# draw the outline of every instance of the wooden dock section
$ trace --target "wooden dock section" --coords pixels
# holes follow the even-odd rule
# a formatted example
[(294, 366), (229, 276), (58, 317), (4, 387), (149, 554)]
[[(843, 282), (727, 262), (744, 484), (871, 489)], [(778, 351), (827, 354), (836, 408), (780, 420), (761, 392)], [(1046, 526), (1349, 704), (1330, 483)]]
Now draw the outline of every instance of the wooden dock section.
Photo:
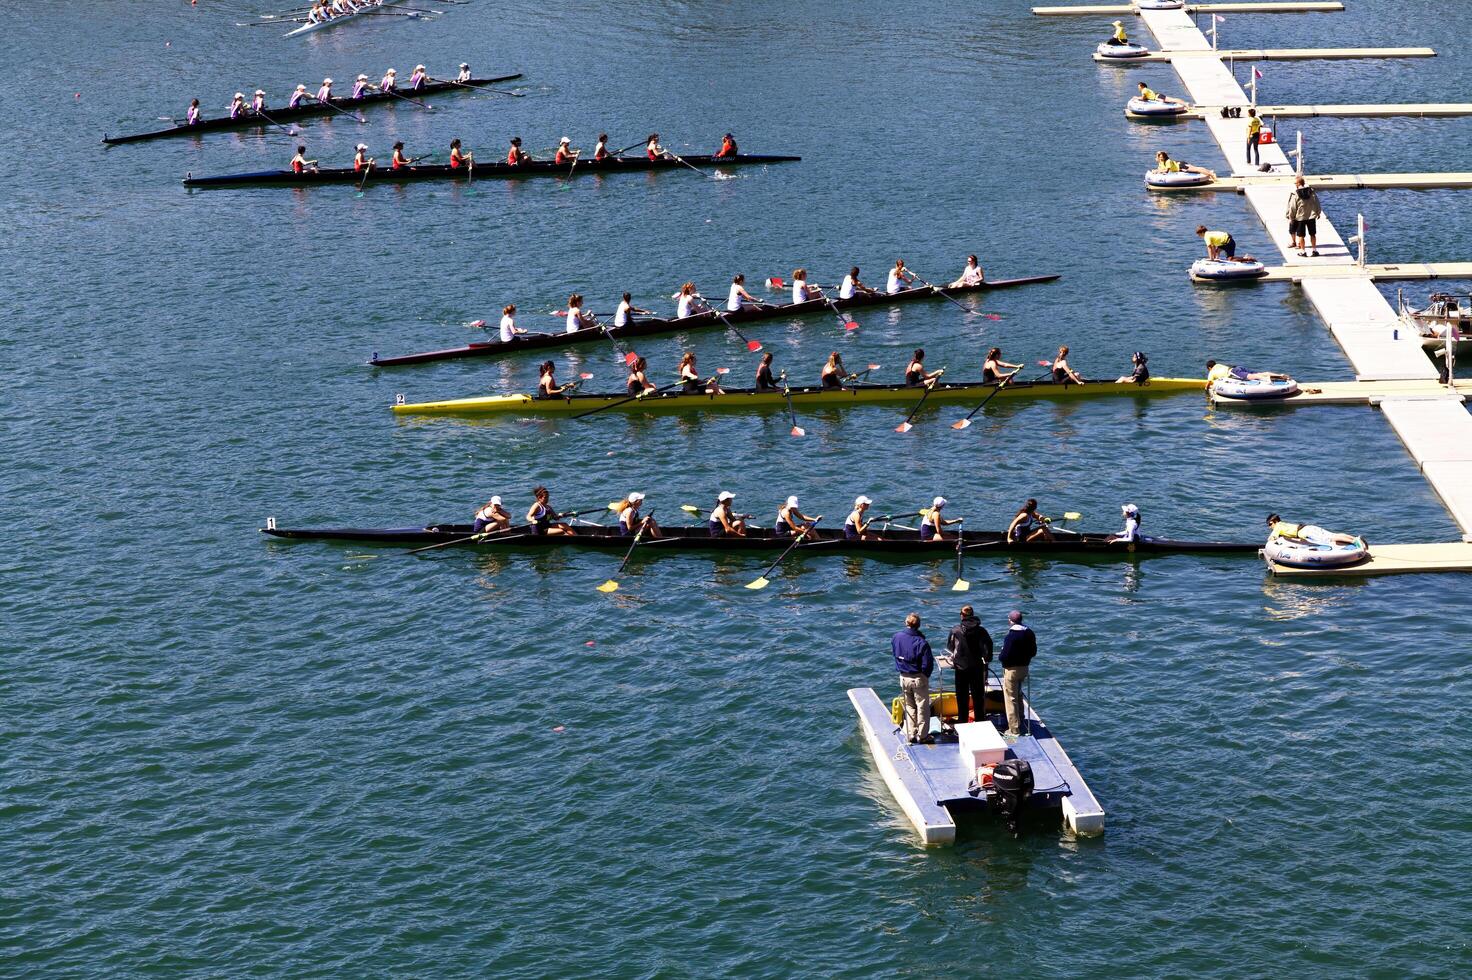
[(1370, 558), (1353, 566), (1308, 569), (1283, 566), (1264, 558), (1270, 572), (1274, 577), (1291, 578), (1331, 578), (1364, 577), (1412, 573), (1472, 572), (1472, 542), (1449, 542), (1447, 543), (1370, 545)]
[[(1472, 172), (1443, 172), (1439, 173), (1402, 173), (1335, 175), (1303, 175), (1308, 186), (1323, 190), (1408, 189), (1418, 190), (1441, 189), (1472, 189)], [(1271, 174), (1220, 177), (1211, 183), (1192, 186), (1170, 187), (1151, 187), (1151, 191), (1163, 191), (1172, 193), (1214, 191), (1244, 192), (1248, 187), (1269, 187), (1286, 191), (1294, 186), (1295, 173), (1275, 173)]]
[[(1454, 385), (1444, 385), (1435, 380), (1300, 382), (1301, 389), (1298, 394), (1282, 399), (1245, 400), (1219, 397), (1208, 391), (1208, 395), (1214, 406), (1255, 409), (1312, 406), (1385, 406), (1397, 401), (1439, 401), (1466, 414), (1461, 405), (1464, 400), (1472, 397), (1472, 380), (1460, 380)], [(1442, 412), (1441, 421), (1455, 423), (1456, 417)]]
[[(1450, 118), (1472, 115), (1472, 103), (1399, 103), (1392, 104), (1257, 105), (1259, 116), (1269, 120), (1276, 118), (1387, 118), (1402, 117), (1425, 118)], [(1173, 118), (1201, 120), (1219, 116), (1223, 106), (1195, 105), (1191, 110)]]
[(1348, 280), (1367, 278), (1373, 281), (1411, 281), (1449, 278), (1460, 279), (1472, 279), (1472, 262), (1447, 262), (1443, 263), (1417, 263), (1350, 265), (1292, 265), (1268, 267), (1266, 276), (1259, 278), (1258, 282), (1294, 282)]
[[(1174, 62), (1207, 58), (1214, 61), (1221, 59), (1236, 61), (1277, 61), (1422, 58), (1436, 57), (1433, 48), (1325, 48), (1204, 50), (1174, 49), (1154, 51), (1142, 56), (1124, 59), (1106, 57), (1095, 52), (1092, 58), (1097, 62), (1126, 66), (1144, 63)], [(1248, 100), (1244, 93), (1242, 102), (1233, 104), (1246, 105)]]
[[(1337, 12), (1345, 10), (1343, 3), (1336, 0), (1308, 0), (1308, 2), (1230, 2), (1191, 4), (1182, 9), (1187, 13), (1294, 13)], [(1115, 5), (1097, 5), (1034, 7), (1031, 12), (1038, 16), (1114, 16), (1138, 14), (1139, 10), (1132, 4)]]

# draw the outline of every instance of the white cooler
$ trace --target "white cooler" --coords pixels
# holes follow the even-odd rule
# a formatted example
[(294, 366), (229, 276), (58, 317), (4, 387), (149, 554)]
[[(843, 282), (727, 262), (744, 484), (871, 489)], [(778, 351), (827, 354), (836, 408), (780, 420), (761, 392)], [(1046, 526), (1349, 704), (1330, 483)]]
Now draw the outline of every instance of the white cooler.
[(994, 765), (1001, 762), (1005, 759), (1008, 746), (997, 728), (989, 721), (958, 724), (954, 726), (959, 742), (959, 749), (963, 761), (970, 771), (985, 765)]

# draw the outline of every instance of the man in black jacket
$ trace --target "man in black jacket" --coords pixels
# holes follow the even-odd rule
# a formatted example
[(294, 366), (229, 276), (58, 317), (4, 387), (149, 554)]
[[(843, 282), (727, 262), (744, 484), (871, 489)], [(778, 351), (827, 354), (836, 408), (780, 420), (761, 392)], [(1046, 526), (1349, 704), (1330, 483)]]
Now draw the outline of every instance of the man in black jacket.
[(1003, 691), (1008, 724), (1008, 734), (1018, 736), (1022, 734), (1025, 711), (1022, 693), (1023, 683), (1027, 677), (1030, 663), (1037, 653), (1035, 633), (1022, 623), (1023, 616), (1020, 611), (1014, 610), (1009, 613), (1010, 628), (1005, 637), (1000, 657), (1000, 663), (1003, 669)]
[(960, 622), (952, 628), (947, 640), (947, 649), (950, 654), (955, 677), (958, 717), (958, 723), (971, 722), (970, 707), (971, 698), (975, 699), (976, 720), (980, 721), (985, 719), (985, 688), (987, 669), (993, 657), (993, 642), (987, 630), (982, 626), (971, 605), (964, 605), (960, 611)]

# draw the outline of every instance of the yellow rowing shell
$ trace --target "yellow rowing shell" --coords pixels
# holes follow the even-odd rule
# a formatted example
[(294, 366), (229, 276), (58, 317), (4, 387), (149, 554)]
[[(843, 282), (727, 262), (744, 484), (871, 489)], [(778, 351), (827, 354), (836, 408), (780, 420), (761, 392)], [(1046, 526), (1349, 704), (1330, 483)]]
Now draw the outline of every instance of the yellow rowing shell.
[[(395, 414), (429, 416), (470, 416), (508, 414), (527, 416), (574, 415), (601, 409), (633, 413), (658, 413), (724, 411), (785, 408), (787, 396), (781, 391), (727, 390), (715, 395), (669, 391), (632, 399), (625, 395), (579, 394), (556, 398), (540, 398), (519, 394), (412, 403), (401, 400), (392, 406)], [(1082, 384), (1048, 382), (1021, 382), (1001, 387), (980, 383), (936, 384), (925, 404), (978, 403), (985, 398), (1069, 400), (1102, 397), (1148, 397), (1206, 390), (1206, 379), (1156, 378), (1142, 385), (1131, 382), (1092, 381)], [(809, 410), (865, 405), (914, 405), (924, 392), (921, 388), (898, 385), (862, 385), (837, 390), (809, 387), (789, 389), (793, 408)]]

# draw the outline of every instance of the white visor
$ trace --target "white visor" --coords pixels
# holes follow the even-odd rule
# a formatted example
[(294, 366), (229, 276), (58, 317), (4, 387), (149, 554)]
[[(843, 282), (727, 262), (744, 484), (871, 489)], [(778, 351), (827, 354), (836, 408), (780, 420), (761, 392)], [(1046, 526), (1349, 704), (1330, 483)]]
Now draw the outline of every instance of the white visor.
[(789, 496), (786, 501), (786, 506), (791, 507), (796, 507), (800, 504), (797, 496)]
[(499, 506), (502, 504), (502, 500), (500, 496), (493, 496), (490, 500), (490, 504), (495, 506)]
[(855, 498), (854, 505), (856, 507), (872, 504), (872, 500), (866, 496), (861, 495)]
[(642, 502), (645, 498), (645, 494), (638, 492), (632, 492), (628, 494), (628, 500), (632, 503)]
[(722, 502), (735, 499), (733, 493), (726, 491), (722, 491), (718, 496), (718, 501)]
[(934, 498), (932, 506), (936, 509), (943, 508), (948, 502), (945, 497), (938, 496)]

